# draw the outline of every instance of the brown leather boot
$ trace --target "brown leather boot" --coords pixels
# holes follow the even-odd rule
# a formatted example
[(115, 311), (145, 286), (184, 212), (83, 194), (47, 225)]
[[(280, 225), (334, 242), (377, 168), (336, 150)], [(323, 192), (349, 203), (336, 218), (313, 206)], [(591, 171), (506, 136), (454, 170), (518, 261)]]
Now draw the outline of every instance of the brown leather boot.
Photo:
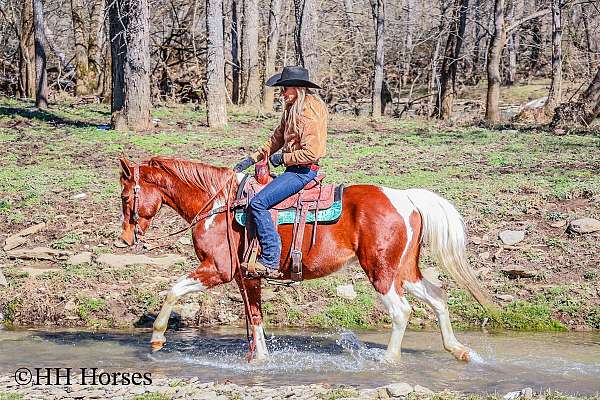
[(246, 270), (246, 274), (248, 277), (277, 279), (282, 277), (284, 275), (278, 270), (269, 268), (264, 265), (258, 261), (255, 261), (253, 266), (249, 266), (247, 262), (241, 265)]

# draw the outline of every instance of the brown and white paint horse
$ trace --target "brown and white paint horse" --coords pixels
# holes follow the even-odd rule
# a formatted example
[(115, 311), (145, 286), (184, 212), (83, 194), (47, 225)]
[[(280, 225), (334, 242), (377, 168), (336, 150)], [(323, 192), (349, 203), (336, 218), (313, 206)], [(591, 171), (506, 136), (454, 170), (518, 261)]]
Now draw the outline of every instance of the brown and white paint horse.
[[(419, 257), (422, 244), (426, 243), (430, 248), (433, 257), (457, 282), (463, 286), (482, 304), (490, 304), (467, 262), (466, 253), (466, 236), (463, 220), (453, 205), (434, 193), (421, 189), (398, 190), (374, 185), (353, 185), (345, 188), (343, 195), (343, 211), (338, 223), (319, 226), (315, 247), (308, 249), (310, 240), (305, 241), (303, 264), (303, 279), (320, 278), (335, 272), (352, 260), (358, 261), (389, 312), (392, 322), (392, 332), (385, 356), (386, 362), (400, 359), (402, 339), (412, 310), (405, 296), (407, 292), (431, 306), (439, 322), (444, 348), (460, 360), (469, 361), (469, 349), (457, 340), (451, 327), (445, 293), (423, 278), (419, 269)], [(125, 159), (121, 160), (122, 209), (123, 215), (121, 239), (130, 246), (134, 243), (135, 228), (141, 236), (149, 227), (153, 218), (164, 204), (171, 207), (190, 223), (205, 205), (216, 210), (234, 197), (238, 181), (230, 169), (201, 163), (167, 158), (152, 158), (135, 168)], [(241, 253), (242, 228), (223, 212), (212, 216), (194, 225), (192, 229), (194, 249), (201, 263), (194, 271), (179, 278), (169, 292), (153, 327), (151, 346), (156, 351), (166, 343), (165, 332), (172, 308), (180, 297), (189, 293), (202, 291), (235, 279), (240, 286), (241, 282), (230, 250)], [(244, 281), (250, 305), (252, 327), (256, 341), (256, 359), (262, 359), (268, 356), (262, 325), (260, 279)], [(282, 225), (277, 228), (282, 239), (282, 260), (285, 266), (284, 278), (289, 278), (288, 262), (292, 225)], [(134, 188), (136, 179), (140, 184), (134, 206)], [(231, 180), (235, 183), (221, 190), (227, 180)], [(233, 246), (227, 243), (231, 233)], [(134, 208), (138, 218), (134, 222)]]

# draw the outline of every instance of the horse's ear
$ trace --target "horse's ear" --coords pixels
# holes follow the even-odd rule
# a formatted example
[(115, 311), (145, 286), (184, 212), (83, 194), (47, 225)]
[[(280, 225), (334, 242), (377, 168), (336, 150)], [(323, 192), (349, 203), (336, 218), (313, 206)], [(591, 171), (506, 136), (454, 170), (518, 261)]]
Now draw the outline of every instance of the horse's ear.
[(123, 177), (127, 180), (131, 179), (132, 174), (131, 169), (132, 171), (132, 166), (127, 158), (120, 158), (120, 165), (121, 163)]

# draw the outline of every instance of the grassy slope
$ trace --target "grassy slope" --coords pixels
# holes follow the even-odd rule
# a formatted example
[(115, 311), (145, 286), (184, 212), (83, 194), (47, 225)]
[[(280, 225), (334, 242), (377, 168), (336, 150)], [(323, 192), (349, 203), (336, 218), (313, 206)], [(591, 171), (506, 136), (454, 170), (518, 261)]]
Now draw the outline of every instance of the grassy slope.
[[(554, 136), (539, 132), (494, 131), (477, 127), (446, 126), (427, 121), (385, 119), (375, 123), (367, 119), (336, 116), (331, 119), (329, 135), (329, 157), (322, 163), (330, 181), (381, 184), (397, 188), (420, 187), (431, 189), (452, 200), (464, 216), (473, 240), (469, 247), (472, 264), (490, 292), (515, 296), (492, 324), (514, 329), (561, 329), (565, 326), (600, 328), (600, 303), (598, 290), (600, 255), (599, 235), (569, 236), (560, 228), (551, 228), (549, 222), (587, 216), (600, 218), (600, 138), (593, 136)], [(112, 248), (111, 244), (117, 236), (119, 211), (118, 158), (123, 151), (134, 161), (158, 154), (189, 158), (219, 165), (232, 165), (269, 135), (278, 119), (274, 116), (257, 117), (241, 111), (230, 113), (231, 127), (225, 132), (213, 132), (204, 126), (205, 112), (183, 107), (155, 109), (153, 116), (160, 124), (152, 133), (125, 134), (96, 128), (109, 120), (108, 108), (102, 105), (72, 106), (66, 104), (52, 107), (48, 113), (34, 113), (31, 104), (0, 99), (0, 233), (12, 233), (41, 220), (49, 222), (47, 229), (31, 239), (30, 245), (46, 245), (73, 250), (89, 249), (95, 253), (124, 251)], [(190, 260), (169, 270), (145, 267), (108, 268), (95, 264), (75, 267), (9, 260), (0, 251), (0, 261), (11, 286), (0, 291), (0, 310), (13, 323), (103, 326), (130, 326), (144, 311), (156, 311), (162, 299), (159, 294), (174, 278), (195, 268), (191, 247), (178, 244), (167, 251), (190, 255)], [(388, 322), (365, 277), (355, 266), (334, 277), (303, 283), (298, 291), (269, 287), (264, 305), (268, 321), (273, 324), (366, 327)], [(177, 310), (202, 302), (186, 322), (206, 324), (240, 321), (241, 308), (233, 285), (185, 299)], [(451, 287), (449, 301), (454, 319), (461, 325), (477, 325), (486, 319), (486, 313), (474, 304), (464, 292)], [(527, 237), (516, 249), (503, 249), (496, 237), (500, 229), (527, 228)], [(498, 269), (514, 264), (538, 271), (537, 279), (507, 280)], [(171, 231), (181, 222), (169, 209), (156, 220), (154, 233)], [(359, 295), (353, 303), (335, 297), (335, 285), (354, 281)], [(415, 302), (414, 326), (430, 325), (430, 312)], [(42, 268), (44, 272), (34, 277), (22, 268)], [(71, 199), (73, 195), (84, 192), (88, 195), (84, 200)]]

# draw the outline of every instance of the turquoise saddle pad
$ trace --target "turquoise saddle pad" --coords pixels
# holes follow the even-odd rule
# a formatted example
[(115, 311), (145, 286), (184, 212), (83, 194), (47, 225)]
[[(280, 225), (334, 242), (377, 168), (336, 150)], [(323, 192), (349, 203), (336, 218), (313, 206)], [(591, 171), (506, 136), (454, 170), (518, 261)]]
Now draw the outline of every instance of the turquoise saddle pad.
[[(319, 209), (317, 217), (318, 222), (329, 223), (335, 222), (340, 218), (342, 211), (342, 200), (336, 200), (332, 205), (332, 206), (326, 209)], [(293, 224), (295, 219), (296, 211), (295, 207), (288, 209), (278, 211), (278, 224)], [(236, 210), (235, 215), (235, 219), (240, 225), (245, 226), (246, 220), (246, 210)], [(315, 216), (314, 211), (309, 211), (305, 222), (310, 223), (314, 222)]]

